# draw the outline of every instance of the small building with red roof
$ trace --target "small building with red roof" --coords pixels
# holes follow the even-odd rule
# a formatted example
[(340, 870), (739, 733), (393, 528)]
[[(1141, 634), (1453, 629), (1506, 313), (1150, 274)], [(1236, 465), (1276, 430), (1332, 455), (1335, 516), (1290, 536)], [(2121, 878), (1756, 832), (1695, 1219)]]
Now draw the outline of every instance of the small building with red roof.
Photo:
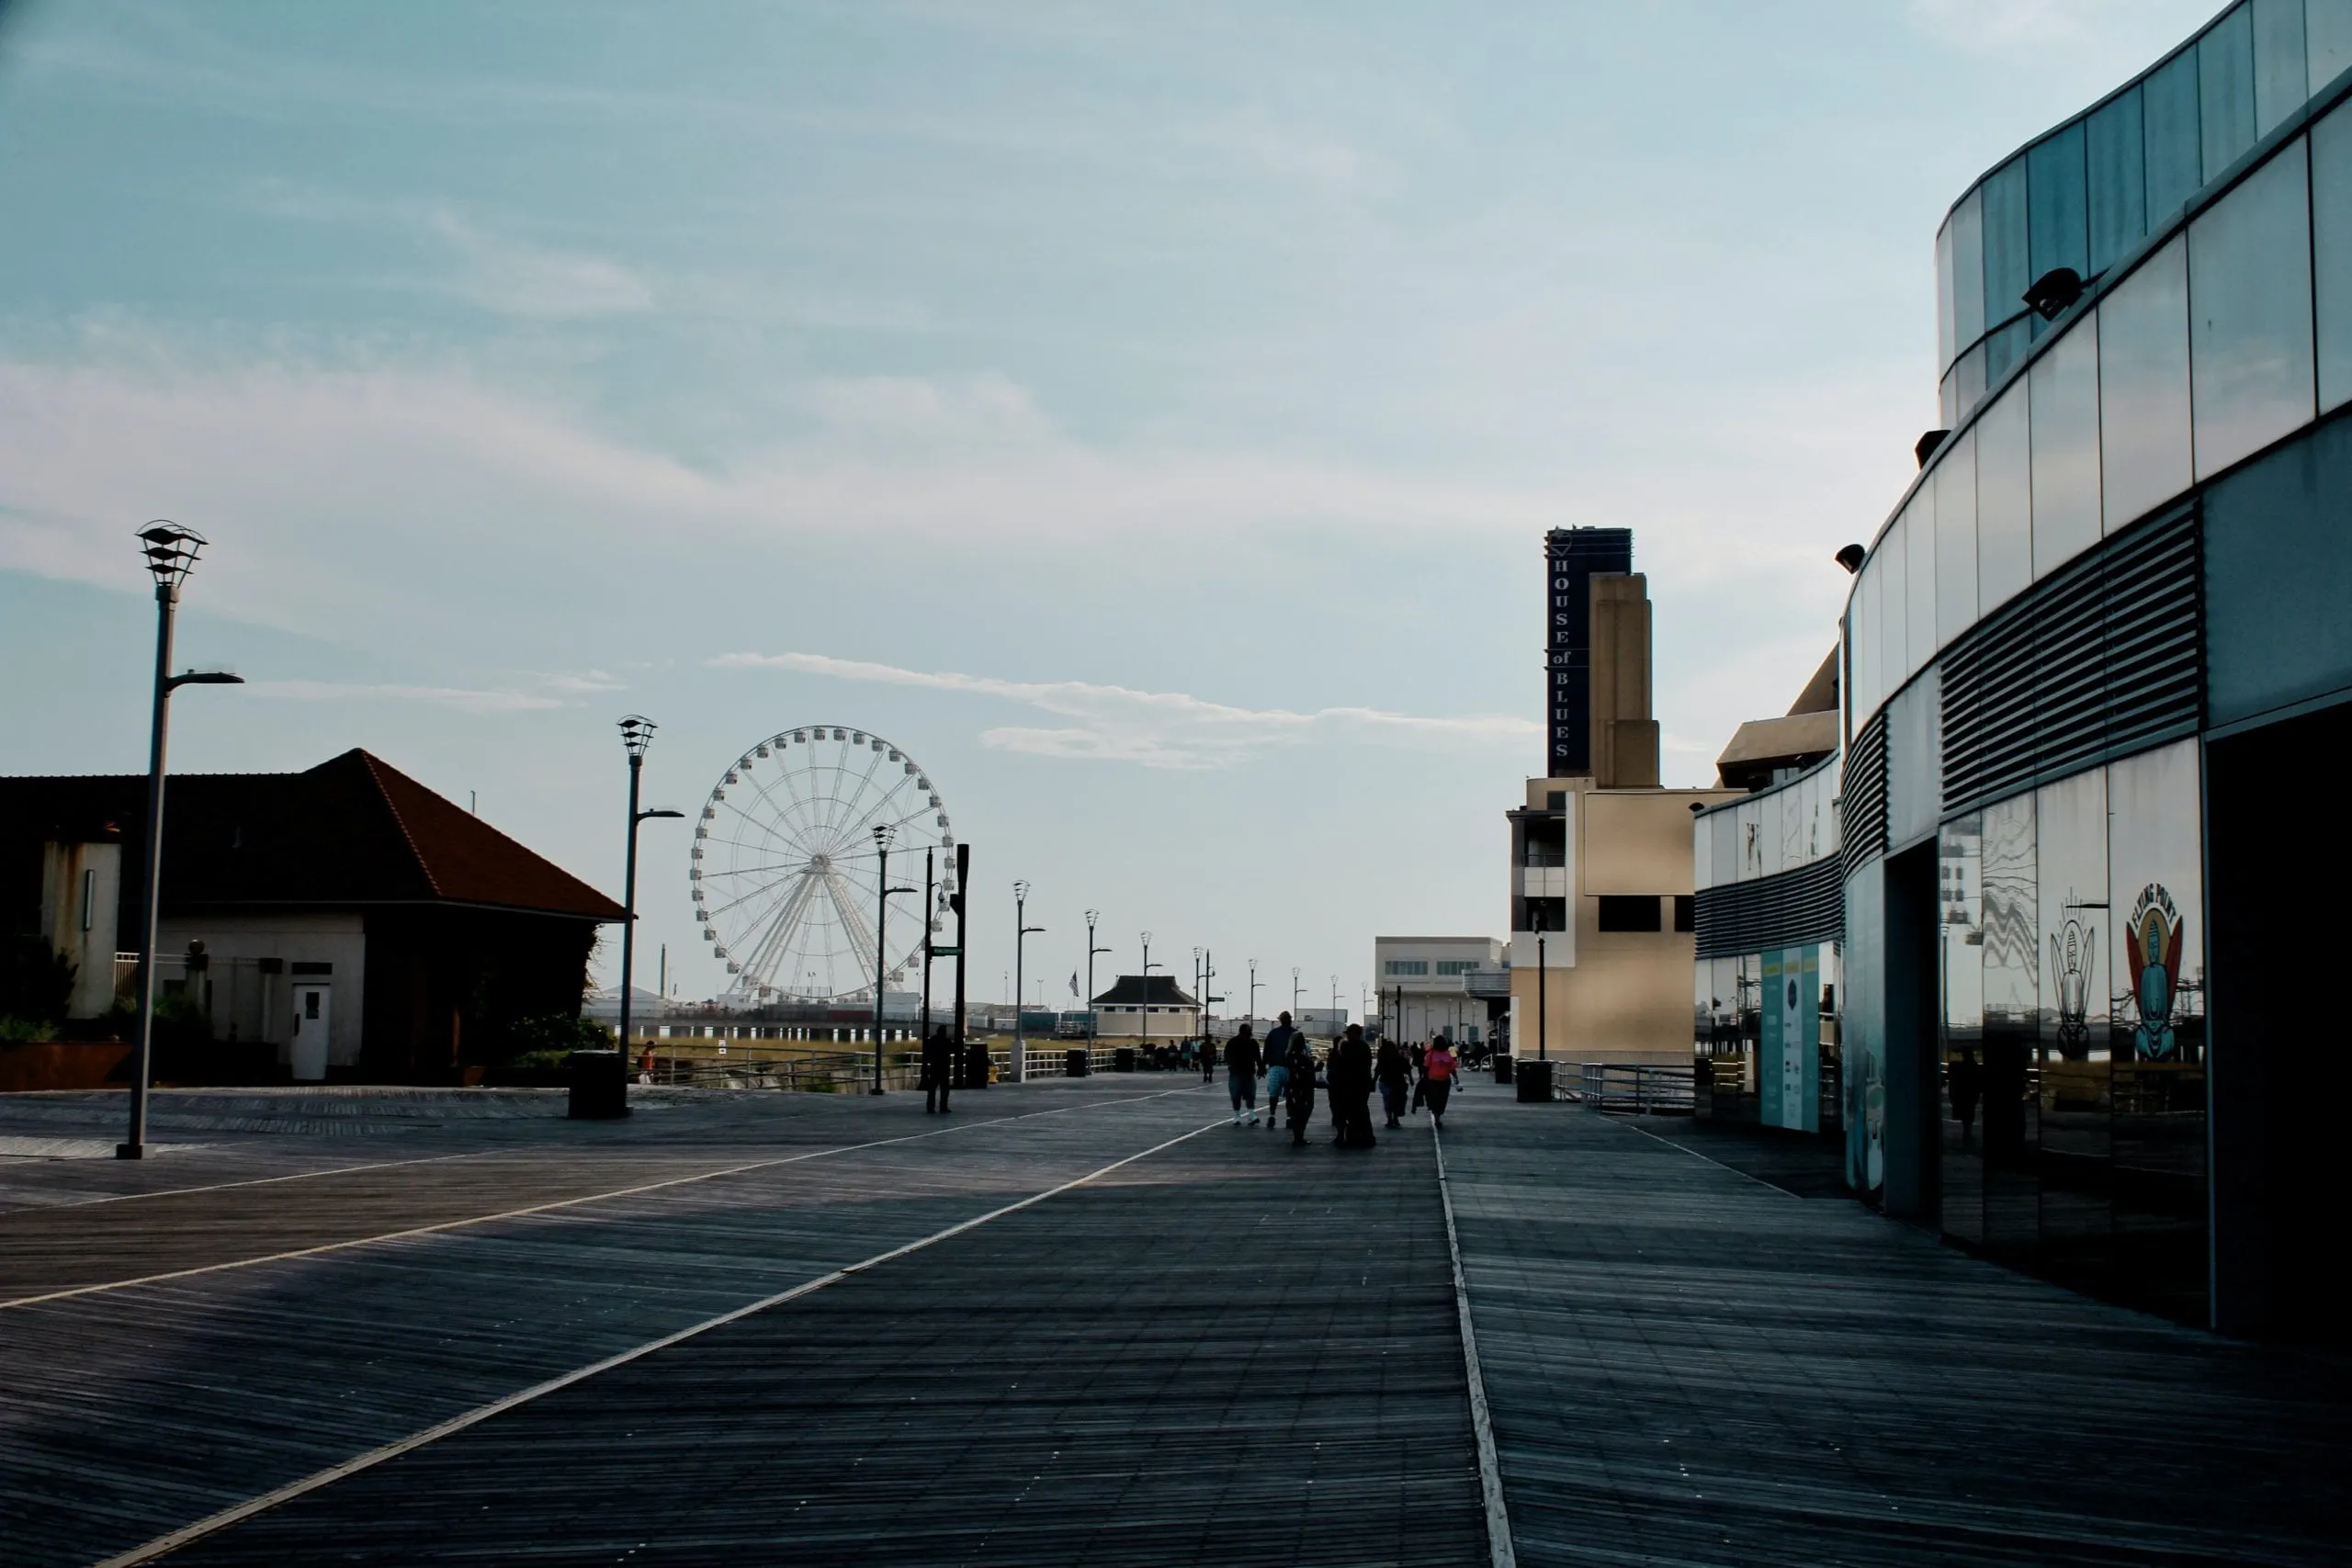
[[(517, 1023), (578, 1015), (599, 926), (624, 918), (614, 899), (366, 750), (356, 749), (301, 773), (173, 775), (167, 783), (158, 949), (160, 989), (200, 1003), (224, 1049), (253, 1066), (306, 1079), (428, 1083), (455, 1081), (467, 1063), (498, 1059)], [(71, 1016), (97, 1018), (128, 991), (141, 919), (145, 776), (0, 777), (0, 933), (39, 933), (74, 967)]]

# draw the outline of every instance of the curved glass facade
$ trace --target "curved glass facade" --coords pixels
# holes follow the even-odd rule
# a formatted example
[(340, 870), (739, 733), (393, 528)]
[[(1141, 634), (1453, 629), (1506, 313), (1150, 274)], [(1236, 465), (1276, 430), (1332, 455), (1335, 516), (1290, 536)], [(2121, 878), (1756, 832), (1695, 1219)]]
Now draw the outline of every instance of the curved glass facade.
[(2203, 190), (2004, 368), (2004, 376), (1934, 455), (1872, 547), (1849, 598), (1846, 629), (1852, 727), (1857, 728), (1973, 623), (2100, 543), (2352, 398), (2352, 115), (2341, 90), (2315, 102), (2227, 182)]
[[(1963, 1241), (2181, 1319), (2256, 1332), (2292, 1332), (2321, 1299), (2298, 1227), (2317, 1221), (2326, 1072), (2300, 1019), (2303, 982), (2278, 939), (2282, 910), (2310, 911), (2352, 876), (2352, 847), (2299, 829), (2293, 808), (2246, 806), (2290, 784), (2278, 759), (2352, 751), (2352, 0), (2244, 0), (2140, 78), (2003, 164), (1955, 203), (1937, 243), (1948, 432), (1870, 546), (1841, 618), (1844, 747), (1835, 762), (1841, 920), (1826, 965), (1841, 983), (1827, 1022), (1850, 1184), (1875, 1201)], [(1762, 1026), (1791, 975), (1790, 944), (1754, 922), (1797, 906), (1721, 886), (1780, 874), (1750, 862), (1747, 834), (1804, 807), (1793, 785), (1698, 819), (1702, 962), (1694, 989), (1700, 1055), (1738, 1053), (1767, 1077)], [(2047, 321), (2015, 303), (2031, 279), (2062, 265), (2090, 278), (2080, 299)], [(1724, 971), (1706, 934), (1711, 879), (1723, 933), (1761, 932)]]
[(2167, 224), (2198, 193), (2352, 66), (2352, 0), (2239, 0), (2170, 56), (2080, 116), (2051, 130), (1991, 171), (1955, 203), (1937, 238), (1939, 372), (1943, 424), (1956, 426), (2051, 326), (2026, 310), (2021, 298), (2031, 281), (2063, 265), (2087, 278), (2101, 275)]

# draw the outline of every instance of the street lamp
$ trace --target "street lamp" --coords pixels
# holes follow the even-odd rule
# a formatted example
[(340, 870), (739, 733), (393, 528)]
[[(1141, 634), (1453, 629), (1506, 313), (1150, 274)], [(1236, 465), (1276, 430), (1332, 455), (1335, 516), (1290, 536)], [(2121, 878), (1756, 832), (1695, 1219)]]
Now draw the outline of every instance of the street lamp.
[(1300, 979), (1301, 972), (1300, 967), (1295, 966), (1293, 971), (1294, 982), (1294, 1000), (1293, 1014), (1295, 1020), (1303, 1020), (1303, 1010), (1299, 1001), (1304, 988)]
[(639, 825), (649, 818), (682, 818), (683, 812), (669, 809), (639, 810), (639, 796), (642, 760), (657, 725), (639, 715), (631, 714), (617, 721), (629, 769), (628, 832), (626, 852), (623, 945), (618, 1020), (623, 1083), (627, 1078), (627, 1059), (630, 1047), (633, 971), (634, 893), (637, 866)]
[(1541, 901), (1532, 901), (1531, 923), (1536, 938), (1538, 953), (1538, 1060), (1547, 1059), (1548, 1033), (1546, 942), (1544, 914)]
[(1139, 1058), (1148, 1059), (1149, 975), (1154, 965), (1148, 957), (1152, 933), (1147, 931), (1140, 933), (1143, 958), (1141, 973), (1141, 996), (1138, 1001), (1139, 1029)]
[(913, 894), (916, 890), (910, 887), (890, 887), (888, 877), (888, 854), (895, 835), (895, 827), (888, 823), (876, 825), (872, 831), (877, 852), (877, 906), (876, 910), (875, 1008), (873, 1032), (874, 1062), (871, 1095), (883, 1095), (882, 1066), (888, 959), (887, 934), (888, 897), (896, 894)]
[(1255, 994), (1261, 985), (1257, 977), (1258, 961), (1253, 958), (1249, 961), (1250, 980), (1249, 984), (1250, 991), (1248, 1013), (1250, 1020), (1254, 1023)]
[(1016, 896), (1016, 963), (1014, 976), (1015, 1037), (1012, 1054), (1012, 1080), (1017, 1083), (1025, 1082), (1025, 1022), (1023, 1011), (1023, 964), (1025, 956), (1025, 935), (1041, 934), (1046, 928), (1029, 928), (1025, 922), (1025, 900), (1033, 886), (1026, 878), (1016, 880), (1013, 886)]
[(1093, 987), (1094, 958), (1099, 954), (1111, 953), (1110, 947), (1096, 945), (1096, 930), (1100, 916), (1100, 910), (1089, 908), (1084, 915), (1088, 930), (1088, 948), (1086, 963), (1087, 983), (1087, 1005), (1089, 1012), (1089, 1045), (1091, 1058), (1099, 1040), (1099, 1015), (1096, 1010)]
[(147, 1151), (144, 1135), (153, 1053), (155, 960), (159, 908), (169, 696), (183, 684), (242, 683), (242, 677), (223, 671), (169, 673), (179, 592), (206, 542), (200, 534), (165, 520), (156, 520), (137, 535), (153, 581), (158, 606), (158, 631), (153, 694), (144, 892), (138, 977), (138, 1030), (127, 1142), (118, 1145), (118, 1158), (143, 1158)]

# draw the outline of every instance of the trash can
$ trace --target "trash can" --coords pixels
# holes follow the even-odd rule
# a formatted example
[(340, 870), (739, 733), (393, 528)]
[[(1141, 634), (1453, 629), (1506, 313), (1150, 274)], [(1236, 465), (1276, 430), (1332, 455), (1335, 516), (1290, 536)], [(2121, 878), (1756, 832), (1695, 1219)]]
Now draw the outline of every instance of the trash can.
[(1134, 1073), (1136, 1069), (1136, 1055), (1135, 1047), (1116, 1047), (1114, 1054), (1114, 1071), (1119, 1073)]
[(616, 1119), (630, 1114), (627, 1098), (625, 1056), (616, 1050), (582, 1050), (571, 1052), (566, 1060), (569, 1075), (569, 1115), (575, 1119)]
[(1088, 1076), (1091, 1067), (1090, 1054), (1087, 1049), (1075, 1047), (1065, 1050), (1065, 1075), (1069, 1077), (1080, 1077)]
[(1549, 1060), (1538, 1059), (1517, 1063), (1515, 1071), (1516, 1099), (1519, 1103), (1553, 1101), (1553, 1065)]
[(1512, 1057), (1507, 1054), (1498, 1054), (1492, 1060), (1493, 1081), (1498, 1085), (1509, 1085), (1514, 1082), (1514, 1065)]
[(965, 1054), (962, 1081), (958, 1087), (968, 1089), (983, 1089), (989, 1087), (990, 1079), (990, 1061), (988, 1048), (984, 1041), (975, 1040), (967, 1043)]

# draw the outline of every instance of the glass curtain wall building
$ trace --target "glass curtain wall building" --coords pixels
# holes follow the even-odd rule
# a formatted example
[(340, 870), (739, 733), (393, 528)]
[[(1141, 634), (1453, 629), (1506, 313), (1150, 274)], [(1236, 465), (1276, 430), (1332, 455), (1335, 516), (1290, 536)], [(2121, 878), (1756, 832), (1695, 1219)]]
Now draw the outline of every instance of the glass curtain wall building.
[[(2322, 903), (2352, 876), (2352, 855), (2321, 801), (2352, 736), (2352, 0), (2245, 0), (2133, 82), (1996, 167), (1955, 203), (1937, 239), (1944, 423), (1916, 481), (1869, 547), (1841, 621), (1845, 713), (1838, 779), (1845, 994), (1839, 999), (1849, 1179), (1871, 1199), (1964, 1242), (2191, 1322), (2287, 1337), (2317, 1331), (2325, 1055)], [(1724, 813), (1700, 819), (1702, 847)]]

